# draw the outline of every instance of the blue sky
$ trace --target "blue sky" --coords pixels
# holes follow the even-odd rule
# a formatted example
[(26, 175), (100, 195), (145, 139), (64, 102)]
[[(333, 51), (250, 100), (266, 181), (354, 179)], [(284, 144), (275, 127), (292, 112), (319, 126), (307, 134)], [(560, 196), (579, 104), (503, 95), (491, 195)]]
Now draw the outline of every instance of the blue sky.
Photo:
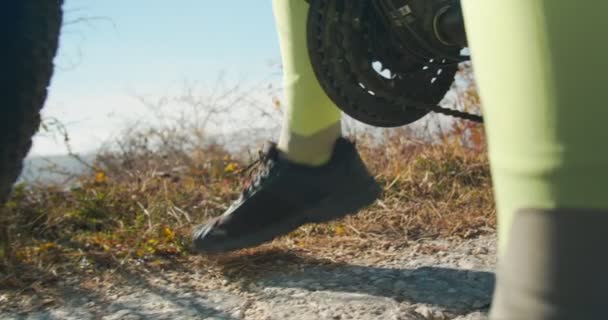
[[(208, 0), (181, 0), (177, 1), (155, 0), (67, 0), (64, 6), (66, 23), (81, 18), (92, 18), (87, 21), (66, 25), (62, 33), (59, 53), (56, 60), (57, 68), (52, 82), (50, 95), (42, 115), (59, 119), (68, 126), (75, 148), (80, 151), (92, 150), (127, 120), (145, 112), (134, 97), (134, 93), (160, 96), (183, 85), (184, 81), (212, 85), (222, 71), (229, 81), (251, 83), (265, 79), (276, 82), (280, 81), (277, 64), (280, 58), (272, 14), (271, 1), (231, 0), (212, 1)], [(34, 154), (62, 153), (56, 144), (43, 133), (35, 139)]]

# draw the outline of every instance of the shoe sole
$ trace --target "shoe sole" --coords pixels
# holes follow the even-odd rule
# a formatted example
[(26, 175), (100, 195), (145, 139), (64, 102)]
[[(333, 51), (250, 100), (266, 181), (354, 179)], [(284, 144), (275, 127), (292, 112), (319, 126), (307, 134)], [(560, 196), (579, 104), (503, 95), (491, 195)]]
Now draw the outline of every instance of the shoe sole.
[(318, 205), (280, 223), (256, 233), (237, 238), (231, 241), (224, 241), (220, 243), (201, 245), (197, 245), (195, 240), (195, 249), (200, 252), (209, 254), (226, 252), (253, 247), (264, 243), (291, 232), (303, 225), (311, 223), (323, 223), (339, 219), (348, 215), (355, 214), (360, 210), (370, 205), (377, 199), (381, 192), (380, 186), (372, 178), (371, 181), (357, 187), (342, 191), (339, 197), (331, 197), (324, 200)]

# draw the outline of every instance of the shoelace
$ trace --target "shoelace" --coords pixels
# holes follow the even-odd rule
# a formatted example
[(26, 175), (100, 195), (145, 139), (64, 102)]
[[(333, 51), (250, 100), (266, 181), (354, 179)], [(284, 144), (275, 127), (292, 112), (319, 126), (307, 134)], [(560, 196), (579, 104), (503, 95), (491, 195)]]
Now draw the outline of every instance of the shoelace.
[(247, 179), (245, 183), (245, 187), (241, 193), (241, 197), (244, 198), (255, 191), (265, 181), (268, 176), (270, 172), (270, 161), (272, 158), (271, 154), (271, 150), (267, 150), (266, 148), (257, 152), (259, 157), (242, 170), (247, 176)]

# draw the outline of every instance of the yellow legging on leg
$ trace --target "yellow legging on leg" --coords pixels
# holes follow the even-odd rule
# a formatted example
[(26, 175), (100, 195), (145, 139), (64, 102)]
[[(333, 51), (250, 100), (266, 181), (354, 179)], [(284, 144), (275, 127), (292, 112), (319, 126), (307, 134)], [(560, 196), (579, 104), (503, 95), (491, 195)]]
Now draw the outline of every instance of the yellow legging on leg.
[(607, 141), (608, 91), (605, 87), (608, 64), (606, 60), (608, 21), (606, 17), (608, 2), (553, 0), (525, 0), (491, 1), (463, 0), (463, 6), (475, 73), (484, 107), (484, 114), (498, 208), (501, 248), (505, 245), (513, 211), (526, 207), (552, 208), (567, 207), (608, 208), (608, 148), (604, 147)]
[(283, 151), (289, 160), (302, 164), (317, 165), (324, 163), (330, 158), (335, 140), (340, 136), (340, 121), (341, 113), (325, 93), (318, 82), (313, 71), (307, 50), (306, 33), (306, 25), (308, 9), (308, 3), (303, 0), (273, 0), (273, 7), (280, 46), (283, 68), (283, 81), (285, 97), (285, 105), (282, 132), (279, 141), (279, 149)]
[(608, 266), (605, 252), (607, 243), (602, 231), (608, 228), (608, 126), (608, 91), (605, 87), (608, 64), (606, 58), (608, 22), (608, 1), (531, 0), (462, 0), (474, 69), (482, 100), (498, 213), (499, 265), (492, 317), (496, 319), (581, 319), (599, 317), (608, 285), (603, 274)]
[[(608, 66), (603, 57), (606, 47), (604, 33), (608, 28), (608, 19), (604, 18), (608, 4), (604, 2), (553, 0), (462, 0), (475, 72), (483, 102), (498, 215), (500, 257), (496, 291), (492, 308), (492, 319), (572, 319), (597, 318), (603, 315), (603, 296), (608, 290), (608, 279), (602, 275), (608, 268), (608, 259), (603, 253), (608, 245), (603, 229), (608, 226), (608, 150), (604, 145), (608, 138), (604, 123), (608, 117), (608, 108), (603, 106), (608, 100), (608, 91), (602, 88)], [(306, 12), (309, 6), (302, 0), (274, 0), (273, 4), (283, 59), (286, 104), (284, 128), (279, 145), (288, 158), (300, 163), (321, 164), (329, 158), (333, 142), (339, 135), (339, 112), (322, 91), (312, 72), (306, 49)]]

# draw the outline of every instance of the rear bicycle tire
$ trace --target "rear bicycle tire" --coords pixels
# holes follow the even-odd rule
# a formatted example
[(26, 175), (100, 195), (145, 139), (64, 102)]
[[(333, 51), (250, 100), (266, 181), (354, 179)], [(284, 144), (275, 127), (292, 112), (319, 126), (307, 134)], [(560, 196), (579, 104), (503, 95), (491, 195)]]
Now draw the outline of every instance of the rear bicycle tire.
[(23, 160), (31, 148), (32, 138), (40, 124), (40, 111), (47, 97), (47, 91), (53, 71), (53, 60), (57, 52), (59, 36), (62, 20), (62, 0), (16, 0), (0, 5), (0, 41), (1, 45), (0, 74), (0, 204), (4, 203), (15, 181), (21, 172), (23, 165)]

